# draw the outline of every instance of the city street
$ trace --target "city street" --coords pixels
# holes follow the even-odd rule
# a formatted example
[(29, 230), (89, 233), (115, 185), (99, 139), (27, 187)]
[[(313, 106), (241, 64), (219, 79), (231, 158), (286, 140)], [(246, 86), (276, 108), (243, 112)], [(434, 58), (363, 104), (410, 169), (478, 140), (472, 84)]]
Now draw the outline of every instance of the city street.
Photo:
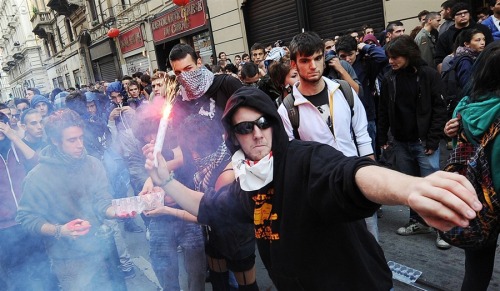
[[(404, 237), (396, 234), (396, 229), (407, 223), (409, 215), (409, 208), (401, 206), (383, 206), (384, 217), (379, 220), (380, 243), (385, 253), (387, 261), (392, 261), (422, 272), (420, 277), (413, 286), (394, 280), (394, 290), (424, 290), (435, 291), (442, 290), (451, 291), (460, 290), (464, 272), (464, 255), (463, 250), (454, 247), (448, 250), (440, 250), (435, 247), (436, 234), (424, 234)], [(129, 244), (129, 248), (138, 271), (136, 277), (127, 281), (129, 290), (140, 291), (160, 290), (154, 274), (148, 261), (148, 244), (143, 233), (124, 233)], [(257, 279), (261, 290), (276, 290), (268, 276), (266, 271), (259, 258), (257, 258)], [(497, 249), (496, 265), (491, 283), (488, 290), (500, 290), (500, 257)], [(446, 159), (449, 151), (443, 145), (441, 153), (442, 164)], [(206, 290), (212, 290), (210, 283), (206, 283)], [(185, 283), (185, 274), (181, 274), (181, 281)], [(138, 217), (138, 223), (142, 225)]]

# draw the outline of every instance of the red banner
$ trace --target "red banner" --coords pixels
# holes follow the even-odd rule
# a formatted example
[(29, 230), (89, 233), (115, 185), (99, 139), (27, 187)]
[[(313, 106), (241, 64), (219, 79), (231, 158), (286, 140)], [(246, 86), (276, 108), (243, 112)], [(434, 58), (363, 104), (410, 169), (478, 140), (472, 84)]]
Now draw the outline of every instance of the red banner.
[(175, 8), (163, 15), (156, 18), (152, 21), (151, 26), (153, 33), (153, 40), (156, 42), (164, 40), (185, 32), (204, 26), (206, 24), (205, 9), (202, 0), (195, 0), (184, 6)]
[(121, 51), (122, 53), (126, 53), (142, 47), (144, 47), (144, 41), (140, 27), (137, 27), (119, 36), (119, 40)]

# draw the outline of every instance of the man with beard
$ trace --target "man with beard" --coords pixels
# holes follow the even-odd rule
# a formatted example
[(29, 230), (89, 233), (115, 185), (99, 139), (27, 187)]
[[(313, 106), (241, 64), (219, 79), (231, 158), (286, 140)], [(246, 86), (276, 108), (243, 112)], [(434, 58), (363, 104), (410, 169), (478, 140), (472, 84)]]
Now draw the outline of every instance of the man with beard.
[[(290, 44), (291, 65), (297, 70), (299, 77), (299, 82), (293, 86), (292, 93), (295, 107), (299, 115), (299, 125), (297, 129), (293, 127), (289, 117), (287, 109), (283, 103), (278, 110), (286, 129), (289, 139), (293, 138), (324, 143), (330, 145), (348, 156), (369, 156), (373, 158), (372, 141), (367, 130), (367, 117), (364, 107), (355, 91), (351, 88), (354, 99), (353, 114), (344, 94), (340, 89), (339, 83), (322, 76), (325, 65), (324, 58), (324, 46), (318, 35), (310, 32), (295, 35)], [(378, 240), (377, 216), (366, 219), (369, 229)]]
[[(204, 67), (201, 60), (192, 47), (186, 44), (178, 44), (172, 48), (169, 57), (170, 64), (179, 84), (179, 93), (175, 98), (171, 116), (172, 122), (167, 134), (168, 144), (172, 144), (173, 159), (168, 162), (171, 169), (175, 170), (180, 180), (194, 189), (194, 171), (197, 167), (182, 157), (189, 154), (176, 145), (176, 136), (184, 133), (181, 125), (187, 117), (193, 114), (201, 115), (212, 123), (213, 132), (209, 135), (216, 139), (221, 139), (216, 133), (221, 131), (222, 126), (220, 120), (227, 101), (232, 94), (242, 85), (239, 80), (226, 74), (215, 75)], [(164, 290), (179, 290), (177, 248), (179, 244), (183, 249), (190, 290), (204, 290), (206, 263), (204, 249), (204, 240), (201, 227), (199, 224), (184, 221), (176, 217), (153, 217), (149, 226), (150, 234), (150, 252), (153, 268)], [(165, 94), (165, 73), (153, 78), (153, 85), (157, 84), (162, 86), (159, 92)], [(145, 185), (143, 191), (152, 190), (152, 184), (150, 180)], [(217, 151), (218, 158), (222, 158), (229, 153), (225, 151)], [(220, 278), (210, 278), (214, 280), (225, 280)], [(155, 85), (153, 89), (156, 93), (157, 89)], [(208, 163), (205, 167), (211, 167)]]

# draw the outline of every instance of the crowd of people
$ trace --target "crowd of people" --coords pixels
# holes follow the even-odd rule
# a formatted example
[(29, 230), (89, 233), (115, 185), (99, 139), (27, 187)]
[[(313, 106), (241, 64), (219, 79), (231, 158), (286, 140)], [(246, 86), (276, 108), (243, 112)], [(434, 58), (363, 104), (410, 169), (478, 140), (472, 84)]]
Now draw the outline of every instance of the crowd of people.
[[(467, 227), (486, 205), (477, 195), (478, 188), (460, 174), (439, 171), (440, 142), (445, 139), (477, 145), (486, 133), (493, 136), (485, 151), (491, 170), (489, 191), (500, 193), (500, 139), (495, 136), (500, 130), (499, 38), (500, 0), (489, 0), (490, 10), (477, 11), (478, 22), (473, 21), (467, 4), (450, 0), (441, 4), (441, 12), (422, 11), (418, 16), (420, 23), (408, 36), (403, 23), (394, 20), (379, 34), (369, 25), (329, 38), (308, 31), (295, 35), (289, 44), (279, 40), (269, 45), (257, 43), (246, 53), (231, 60), (220, 51), (217, 64), (204, 64), (193, 48), (186, 44), (175, 45), (168, 54), (168, 71), (156, 71), (151, 75), (138, 72), (114, 82), (100, 82), (66, 90), (56, 89), (44, 96), (35, 88), (27, 88), (25, 97), (0, 106), (0, 198), (0, 289), (5, 290), (64, 290), (126, 290), (125, 280), (136, 274), (121, 230), (146, 234), (152, 267), (163, 290), (180, 290), (178, 255), (182, 251), (189, 290), (204, 290), (207, 271), (214, 290), (259, 290), (255, 269), (255, 254), (257, 249), (274, 285), (281, 290), (393, 290), (392, 276), (379, 243), (378, 218), (383, 217), (382, 205), (405, 205), (410, 207), (409, 223), (394, 231), (403, 236), (436, 232), (435, 246), (442, 250), (452, 247), (441, 235), (453, 227)], [(492, 275), (496, 246), (496, 237), (483, 247), (465, 250), (466, 266), (462, 290), (486, 290)], [(164, 191), (164, 206), (140, 213), (144, 226), (137, 225), (134, 213), (116, 213), (111, 200)], [(159, 154), (154, 151), (157, 132), (166, 107), (171, 107), (165, 141)]]

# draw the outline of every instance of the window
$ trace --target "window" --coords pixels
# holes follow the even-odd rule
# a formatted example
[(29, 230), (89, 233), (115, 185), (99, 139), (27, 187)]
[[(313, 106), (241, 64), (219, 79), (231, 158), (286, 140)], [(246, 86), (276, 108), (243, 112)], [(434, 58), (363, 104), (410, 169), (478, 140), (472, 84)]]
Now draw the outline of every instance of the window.
[(74, 81), (75, 79), (75, 85), (77, 85), (81, 86), (82, 84), (82, 78), (80, 70), (77, 70), (73, 71)]
[(71, 19), (67, 18), (65, 20), (66, 29), (70, 42), (73, 42), (74, 40), (74, 36), (70, 20)]
[(66, 75), (65, 73), (65, 77), (67, 85), (66, 89), (67, 88), (72, 87), (70, 75), (68, 72)]
[(92, 22), (97, 21), (98, 21), (98, 17), (97, 8), (95, 2), (95, 0), (88, 0), (88, 5), (90, 12), (91, 20)]
[(57, 87), (61, 88), (65, 88), (64, 85), (63, 79), (62, 76), (58, 76), (57, 78), (57, 82), (58, 86)]

